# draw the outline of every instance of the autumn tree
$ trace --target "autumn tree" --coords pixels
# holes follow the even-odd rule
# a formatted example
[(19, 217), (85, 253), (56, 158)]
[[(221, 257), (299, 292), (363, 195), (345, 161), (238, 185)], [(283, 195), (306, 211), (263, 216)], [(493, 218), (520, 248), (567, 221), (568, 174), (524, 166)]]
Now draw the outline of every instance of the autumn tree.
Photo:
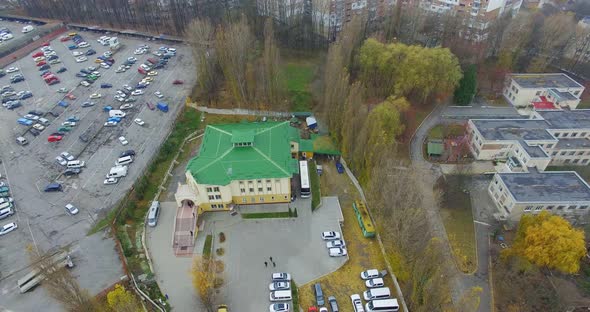
[(351, 167), (356, 168), (360, 165), (363, 159), (363, 154), (366, 147), (366, 142), (363, 130), (365, 126), (368, 110), (364, 102), (364, 88), (360, 82), (355, 82), (350, 88), (345, 102), (343, 118), (346, 122), (346, 126), (341, 128), (341, 141), (340, 145), (343, 155)]
[(574, 34), (575, 28), (574, 14), (561, 12), (546, 18), (540, 31), (540, 40), (536, 41), (537, 53), (530, 63), (528, 70), (530, 72), (543, 72), (551, 62), (553, 62), (558, 56), (562, 55), (567, 45)]
[(44, 278), (40, 285), (47, 291), (52, 298), (61, 303), (65, 310), (71, 312), (85, 311), (94, 312), (99, 312), (99, 305), (86, 289), (81, 288), (75, 277), (73, 277), (66, 267), (62, 264), (63, 260), (56, 261), (55, 257), (56, 253), (52, 252), (41, 252), (34, 250), (29, 246), (27, 249), (33, 267), (38, 270), (43, 274)]
[(517, 61), (527, 53), (526, 48), (531, 40), (534, 25), (534, 21), (531, 15), (527, 13), (520, 13), (515, 17), (513, 18), (505, 29), (501, 37), (499, 50), (498, 54), (502, 64), (501, 66), (509, 71), (513, 69)]
[(216, 261), (210, 257), (202, 256), (195, 256), (191, 272), (193, 285), (203, 304), (209, 312), (213, 312), (214, 308), (216, 289), (222, 286), (223, 280), (220, 276), (224, 269), (224, 264), (220, 261)]
[(110, 309), (117, 312), (136, 312), (143, 311), (142, 306), (135, 296), (130, 292), (126, 290), (124, 286), (117, 284), (114, 289), (107, 294), (107, 302)]
[(590, 28), (581, 26), (577, 26), (574, 36), (568, 45), (568, 49), (572, 52), (572, 56), (569, 64), (569, 68), (574, 69), (581, 61), (582, 63), (586, 53), (590, 52)]
[(477, 80), (477, 73), (475, 65), (470, 65), (465, 72), (463, 78), (459, 81), (459, 85), (454, 94), (454, 100), (457, 105), (466, 105), (470, 104), (476, 92)]
[(248, 72), (254, 45), (255, 39), (251, 32), (246, 19), (243, 17), (236, 22), (218, 27), (216, 34), (215, 47), (225, 80), (227, 88), (235, 103), (241, 108), (241, 105), (250, 103), (252, 95), (248, 83)]
[(264, 48), (261, 63), (261, 70), (258, 78), (259, 82), (261, 95), (260, 97), (263, 102), (266, 102), (266, 105), (273, 107), (277, 110), (283, 110), (287, 108), (283, 105), (284, 87), (281, 79), (280, 62), (280, 52), (274, 37), (273, 22), (271, 18), (267, 18), (264, 27)]
[(580, 260), (586, 253), (584, 233), (583, 230), (574, 228), (571, 224), (560, 216), (551, 214), (544, 211), (537, 215), (526, 214), (521, 217), (516, 237), (514, 243), (510, 248), (505, 250), (503, 256), (518, 256), (523, 258), (538, 266), (557, 270), (570, 274), (578, 272), (580, 267)]
[(186, 34), (187, 39), (191, 46), (193, 55), (197, 63), (197, 80), (202, 93), (206, 98), (209, 103), (214, 99), (220, 83), (220, 76), (219, 65), (216, 53), (213, 48), (215, 40), (215, 28), (208, 19), (197, 19), (192, 21), (188, 27)]

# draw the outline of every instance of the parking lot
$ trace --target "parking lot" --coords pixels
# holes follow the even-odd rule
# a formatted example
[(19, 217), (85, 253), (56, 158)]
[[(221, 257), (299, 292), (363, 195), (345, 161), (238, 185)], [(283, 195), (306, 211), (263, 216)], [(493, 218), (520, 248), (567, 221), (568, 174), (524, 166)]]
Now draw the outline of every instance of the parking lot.
[[(10, 73), (0, 79), (0, 85), (11, 85), (17, 91), (30, 90), (34, 96), (21, 101), (22, 106), (12, 110), (0, 107), (0, 173), (14, 199), (16, 215), (0, 221), (0, 225), (16, 221), (18, 229), (0, 237), (0, 292), (2, 296), (0, 307), (18, 311), (27, 311), (40, 306), (49, 311), (61, 311), (60, 305), (48, 299), (41, 288), (20, 295), (15, 280), (28, 273), (27, 244), (42, 251), (71, 244), (73, 250), (74, 272), (82, 286), (95, 293), (117, 281), (124, 274), (119, 262), (114, 242), (100, 233), (88, 238), (87, 233), (94, 223), (104, 216), (131, 186), (144, 169), (165, 138), (196, 79), (193, 59), (187, 46), (119, 37), (122, 46), (113, 56), (115, 63), (110, 69), (95, 69), (102, 75), (89, 88), (79, 85), (82, 79), (74, 76), (81, 69), (98, 65), (94, 60), (109, 49), (96, 41), (103, 33), (78, 32), (98, 53), (78, 64), (68, 47), (73, 41), (61, 42), (58, 38), (49, 44), (62, 62), (49, 68), (54, 73), (61, 67), (67, 68), (67, 72), (56, 74), (62, 82), (51, 86), (45, 83), (31, 56), (34, 52), (11, 64), (10, 67), (18, 67), (25, 80), (15, 84), (10, 84)], [(148, 44), (153, 52), (163, 45), (176, 48), (177, 52), (165, 67), (157, 70), (158, 74), (145, 90), (145, 94), (133, 97), (137, 100), (118, 124), (112, 127), (103, 127), (109, 116), (103, 109), (107, 104), (116, 109), (121, 104), (113, 98), (117, 90), (126, 84), (133, 87), (144, 77), (136, 69), (150, 57), (157, 57), (152, 54), (134, 55), (134, 50), (141, 44)], [(105, 176), (123, 151), (133, 149), (136, 155), (126, 176), (113, 185), (104, 185)], [(17, 124), (16, 120), (33, 110), (39, 110), (51, 124), (35, 137), (27, 126)], [(65, 168), (54, 160), (61, 152), (67, 152), (87, 164), (79, 175), (68, 177), (62, 175)], [(71, 130), (65, 132), (61, 141), (48, 143), (48, 135), (55, 133), (71, 115), (79, 119)], [(118, 66), (129, 57), (137, 57), (137, 62), (126, 72), (114, 73)], [(56, 92), (61, 88), (67, 88), (76, 100), (65, 99), (67, 108), (56, 105), (66, 94)], [(145, 102), (169, 104), (170, 112), (149, 109)], [(51, 182), (61, 183), (64, 191), (48, 193), (42, 190)], [(76, 215), (68, 214), (64, 208), (70, 202), (80, 210)], [(14, 139), (23, 135), (30, 144), (19, 146)], [(96, 102), (93, 107), (81, 107), (84, 101)], [(89, 94), (100, 93), (101, 98), (89, 100)], [(117, 139), (123, 135), (129, 143), (124, 146)], [(141, 126), (132, 121), (137, 117), (146, 123)], [(164, 96), (161, 100), (152, 94), (159, 90)], [(184, 80), (184, 85), (172, 85), (173, 80)], [(113, 84), (112, 88), (100, 89), (102, 83)], [(88, 48), (73, 50), (86, 52)]]
[[(38, 33), (38, 26), (31, 23), (28, 23), (12, 21), (2, 20), (0, 18), (0, 27), (5, 27), (9, 29), (14, 38), (4, 41), (0, 41), (0, 47), (18, 39), (25, 36), (33, 36)], [(22, 32), (24, 26), (29, 25), (35, 27), (31, 32), (25, 33)]]

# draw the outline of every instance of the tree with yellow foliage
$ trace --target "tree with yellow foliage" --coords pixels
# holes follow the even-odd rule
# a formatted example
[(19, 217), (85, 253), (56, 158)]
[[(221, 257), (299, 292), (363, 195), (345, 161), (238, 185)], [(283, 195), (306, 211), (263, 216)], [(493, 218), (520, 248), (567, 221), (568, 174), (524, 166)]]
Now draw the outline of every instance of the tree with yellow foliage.
[(214, 267), (215, 263), (213, 260), (208, 257), (200, 256), (196, 256), (193, 261), (193, 264), (191, 272), (193, 285), (203, 304), (208, 311), (212, 311), (215, 291), (215, 282), (216, 276)]
[(107, 294), (107, 302), (109, 307), (112, 311), (123, 312), (139, 312), (143, 310), (141, 305), (135, 296), (130, 292), (126, 290), (124, 286), (117, 284), (114, 289)]
[(574, 228), (570, 223), (561, 217), (547, 212), (543, 212), (537, 215), (524, 215), (520, 221), (516, 238), (512, 247), (503, 251), (503, 256), (519, 256), (524, 258), (537, 266), (555, 269), (567, 273), (577, 273), (580, 267), (580, 260), (586, 253), (584, 231)]

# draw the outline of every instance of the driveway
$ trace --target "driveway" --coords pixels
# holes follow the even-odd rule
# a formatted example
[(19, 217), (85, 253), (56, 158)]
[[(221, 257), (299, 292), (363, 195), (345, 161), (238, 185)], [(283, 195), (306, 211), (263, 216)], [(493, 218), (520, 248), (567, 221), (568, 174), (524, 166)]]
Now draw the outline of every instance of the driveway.
[[(204, 224), (197, 236), (195, 252), (201, 254), (207, 234), (214, 233), (213, 250), (224, 248), (223, 256), (216, 256), (214, 251), (215, 258), (224, 262), (225, 268), (223, 276), (224, 284), (215, 300), (217, 304), (227, 304), (230, 308), (245, 312), (254, 312), (267, 311), (270, 304), (268, 287), (271, 274), (275, 272), (289, 272), (298, 286), (336, 270), (346, 262), (346, 257), (332, 258), (328, 256), (325, 243), (321, 238), (321, 232), (329, 230), (340, 231), (340, 221), (342, 217), (339, 203), (336, 197), (325, 197), (322, 208), (312, 214), (310, 199), (299, 199), (290, 205), (292, 209), (297, 208), (299, 218), (271, 219), (243, 219), (225, 212), (216, 212), (206, 213), (200, 216)], [(193, 260), (188, 257), (175, 257), (171, 246), (172, 230), (176, 208), (174, 203), (164, 203), (157, 228), (148, 229), (148, 244), (154, 265), (155, 274), (162, 291), (168, 294), (170, 303), (176, 311), (194, 311), (203, 310), (193, 288), (189, 272)], [(226, 241), (220, 244), (219, 232), (225, 233)], [(261, 207), (241, 207), (242, 211), (251, 208), (258, 211)], [(288, 211), (288, 204), (282, 204), (282, 211)], [(279, 205), (273, 205), (273, 210), (280, 209)], [(272, 255), (275, 267), (270, 260)], [(265, 261), (269, 264), (266, 268)]]
[[(432, 191), (435, 182), (442, 174), (440, 166), (429, 162), (424, 159), (422, 152), (422, 144), (428, 135), (428, 130), (438, 124), (445, 124), (451, 122), (456, 122), (456, 119), (468, 119), (472, 117), (468, 114), (460, 114), (454, 115), (453, 120), (445, 114), (456, 109), (447, 107), (443, 105), (438, 105), (419, 127), (412, 138), (410, 149), (410, 158), (414, 167), (420, 169), (427, 171), (422, 177), (424, 189), (423, 200), (424, 204), (427, 209), (428, 219), (435, 235), (441, 238), (445, 241), (445, 252), (448, 257), (452, 257), (447, 235), (439, 213), (439, 207)], [(477, 222), (475, 224), (478, 261), (478, 268), (474, 274), (464, 274), (458, 271), (454, 265), (452, 269), (457, 271), (456, 277), (452, 286), (452, 294), (454, 302), (459, 302), (461, 296), (469, 291), (473, 286), (480, 286), (483, 290), (480, 296), (479, 312), (487, 312), (492, 310), (489, 283), (488, 268), (489, 258), (488, 227)], [(483, 118), (493, 118), (497, 117), (496, 110), (490, 110), (490, 108), (474, 108), (469, 111), (481, 113)], [(474, 198), (479, 199), (472, 194), (472, 202)], [(474, 215), (476, 215), (474, 208)]]

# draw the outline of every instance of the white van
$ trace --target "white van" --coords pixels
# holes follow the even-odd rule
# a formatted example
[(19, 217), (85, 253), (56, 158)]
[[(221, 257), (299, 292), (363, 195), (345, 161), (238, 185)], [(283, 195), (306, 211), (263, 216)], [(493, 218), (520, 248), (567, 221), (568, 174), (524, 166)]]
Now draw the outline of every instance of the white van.
[(124, 118), (126, 116), (125, 112), (124, 112), (120, 110), (110, 110), (109, 113), (109, 117), (115, 117)]
[(148, 217), (148, 225), (152, 227), (154, 227), (157, 225), (157, 221), (159, 216), (160, 209), (160, 205), (158, 201), (153, 201), (150, 207)]
[(66, 166), (67, 166), (68, 170), (69, 169), (81, 168), (85, 166), (85, 162), (84, 161), (76, 160), (71, 160), (73, 161), (68, 161)]
[(111, 168), (109, 174), (106, 175), (106, 178), (118, 178), (126, 176), (127, 172), (127, 166), (117, 166)]
[(399, 311), (399, 305), (397, 299), (387, 299), (383, 300), (374, 300), (367, 303), (365, 307), (366, 308), (366, 312), (378, 311), (389, 312), (395, 312)]
[(23, 33), (27, 33), (30, 32), (34, 30), (34, 27), (30, 25), (27, 25), (23, 27), (22, 30)]
[(274, 291), (270, 292), (270, 301), (274, 301), (272, 302), (279, 301), (288, 301), (292, 300), (292, 297), (291, 290), (282, 290), (280, 291)]
[(133, 162), (133, 158), (130, 156), (119, 157), (115, 164), (117, 166), (125, 165), (129, 164)]
[(364, 299), (367, 301), (378, 299), (385, 299), (390, 298), (391, 294), (390, 289), (387, 287), (383, 287), (381, 288), (376, 288), (370, 289), (364, 292), (363, 293)]

